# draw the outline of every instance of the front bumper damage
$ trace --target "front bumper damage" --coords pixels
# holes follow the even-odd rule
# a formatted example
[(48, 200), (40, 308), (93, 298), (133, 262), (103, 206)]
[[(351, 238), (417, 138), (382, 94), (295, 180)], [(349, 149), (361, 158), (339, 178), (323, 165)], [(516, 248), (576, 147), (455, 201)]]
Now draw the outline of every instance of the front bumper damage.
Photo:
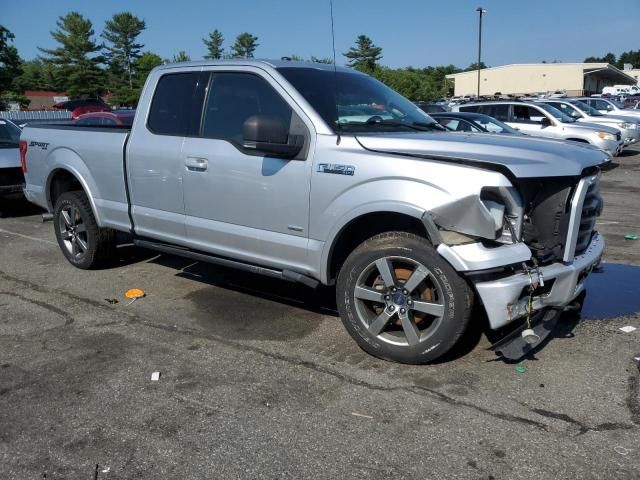
[[(542, 293), (534, 294), (532, 301), (532, 313), (547, 308), (562, 309), (575, 300), (584, 289), (584, 281), (589, 273), (600, 263), (604, 248), (604, 238), (595, 231), (585, 251), (570, 262), (558, 262), (538, 268), (539, 273), (547, 287)], [(485, 309), (491, 329), (495, 330), (526, 316), (528, 310), (529, 288), (531, 284), (531, 275), (525, 271), (508, 276), (486, 281), (475, 281), (469, 276)], [(483, 269), (527, 262), (531, 259), (531, 252), (523, 243), (487, 249), (478, 244), (455, 246), (440, 245), (437, 251), (459, 271), (464, 272), (478, 271), (477, 267), (481, 264)], [(483, 252), (483, 256), (478, 256), (479, 250)]]

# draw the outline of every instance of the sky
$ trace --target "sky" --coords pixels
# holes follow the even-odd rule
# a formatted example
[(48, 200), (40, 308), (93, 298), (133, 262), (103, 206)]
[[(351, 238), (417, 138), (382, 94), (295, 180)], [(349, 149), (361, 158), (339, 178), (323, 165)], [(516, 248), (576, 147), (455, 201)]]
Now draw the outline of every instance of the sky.
[[(337, 64), (343, 64), (347, 61), (341, 54), (350, 48), (359, 34), (368, 35), (383, 51), (382, 64), (391, 67), (449, 65), (465, 67), (477, 60), (478, 13), (474, 10), (481, 4), (487, 11), (483, 21), (483, 61), (489, 66), (546, 61), (581, 62), (587, 57), (640, 49), (640, 0), (616, 0), (610, 9), (598, 0), (334, 0)], [(58, 17), (75, 10), (91, 20), (98, 36), (106, 20), (119, 11), (129, 11), (146, 21), (147, 29), (139, 36), (146, 49), (168, 59), (183, 49), (195, 60), (202, 58), (207, 51), (201, 39), (217, 27), (225, 37), (225, 47), (229, 48), (237, 34), (246, 31), (259, 36), (256, 58), (278, 58), (292, 55), (326, 57), (332, 56), (329, 0), (0, 0), (0, 23), (15, 34), (15, 45), (23, 59), (33, 59), (39, 54), (37, 47), (50, 48), (56, 46), (50, 34)]]

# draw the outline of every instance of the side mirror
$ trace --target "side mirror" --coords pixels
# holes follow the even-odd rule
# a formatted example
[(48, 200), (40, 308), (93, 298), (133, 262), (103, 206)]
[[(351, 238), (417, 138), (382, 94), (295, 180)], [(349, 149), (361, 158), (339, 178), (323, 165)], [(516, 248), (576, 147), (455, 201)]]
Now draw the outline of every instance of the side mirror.
[(543, 116), (541, 120), (541, 124), (543, 127), (547, 127), (552, 126), (552, 122), (551, 121), (548, 117), (544, 116)]
[(289, 135), (288, 128), (279, 118), (263, 115), (255, 115), (248, 118), (243, 125), (243, 148), (253, 150), (269, 155), (277, 156), (285, 158), (293, 158), (299, 153), (303, 145), (303, 136), (299, 135)]

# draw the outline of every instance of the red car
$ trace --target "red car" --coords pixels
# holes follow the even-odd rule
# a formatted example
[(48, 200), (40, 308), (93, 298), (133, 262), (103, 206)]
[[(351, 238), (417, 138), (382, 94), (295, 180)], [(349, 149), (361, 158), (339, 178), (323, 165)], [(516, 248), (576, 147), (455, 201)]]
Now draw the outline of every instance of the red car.
[(103, 125), (101, 126), (118, 125), (131, 126), (135, 115), (135, 110), (116, 110), (108, 112), (99, 112), (87, 113), (79, 116), (73, 123), (75, 125)]
[(111, 111), (110, 106), (98, 99), (85, 99), (83, 100), (80, 99), (76, 100), (70, 100), (58, 103), (53, 106), (54, 108), (62, 110), (67, 110), (71, 111), (72, 118), (75, 119), (84, 114), (91, 112), (107, 112)]

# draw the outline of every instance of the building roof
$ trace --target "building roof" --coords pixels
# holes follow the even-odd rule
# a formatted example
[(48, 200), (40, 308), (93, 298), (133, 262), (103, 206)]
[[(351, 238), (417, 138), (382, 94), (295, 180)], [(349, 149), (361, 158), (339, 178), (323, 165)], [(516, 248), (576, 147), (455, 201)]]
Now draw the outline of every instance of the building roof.
[[(611, 64), (605, 63), (530, 63), (528, 64), (511, 64), (500, 66), (481, 69), (481, 72), (484, 72), (510, 68), (528, 66), (542, 68), (553, 68), (563, 66), (573, 66), (582, 68), (585, 75), (596, 71), (608, 70), (628, 82), (635, 83), (636, 79)], [(446, 75), (446, 78), (451, 79), (455, 79), (456, 77), (472, 73), (477, 75), (477, 70), (470, 70), (468, 71)]]

